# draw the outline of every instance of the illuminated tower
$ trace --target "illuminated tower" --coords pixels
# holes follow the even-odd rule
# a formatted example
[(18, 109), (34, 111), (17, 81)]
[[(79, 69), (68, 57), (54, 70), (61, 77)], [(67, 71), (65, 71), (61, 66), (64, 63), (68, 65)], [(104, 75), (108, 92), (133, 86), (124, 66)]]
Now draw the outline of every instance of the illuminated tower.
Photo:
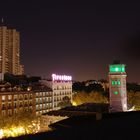
[(24, 66), (20, 65), (20, 33), (14, 29), (9, 29), (5, 26), (4, 25), (0, 26), (0, 73), (9, 73), (17, 75), (19, 75), (23, 74), (23, 67)]
[(109, 84), (110, 100), (110, 112), (118, 112), (127, 111), (127, 101), (126, 84), (126, 78), (125, 65), (123, 64), (118, 63), (114, 63), (109, 66)]

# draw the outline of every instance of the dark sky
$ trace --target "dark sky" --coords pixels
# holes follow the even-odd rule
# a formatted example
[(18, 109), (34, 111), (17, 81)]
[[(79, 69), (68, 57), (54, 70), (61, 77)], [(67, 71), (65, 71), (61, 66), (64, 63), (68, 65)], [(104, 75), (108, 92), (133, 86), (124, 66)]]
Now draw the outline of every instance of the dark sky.
[(119, 59), (122, 63), (126, 64), (127, 80), (131, 82), (140, 82), (140, 1), (125, 1), (113, 0), (109, 1), (103, 0), (94, 0), (90, 1), (86, 0), (62, 0), (49, 0), (51, 1), (43, 0), (4, 0), (0, 2), (0, 18), (4, 18), (6, 25), (11, 28), (16, 28), (21, 34), (21, 60), (25, 67), (25, 72), (26, 74), (42, 76), (43, 78), (50, 77), (51, 73), (72, 75), (74, 80), (81, 80), (108, 78), (108, 65), (113, 62), (114, 59)]

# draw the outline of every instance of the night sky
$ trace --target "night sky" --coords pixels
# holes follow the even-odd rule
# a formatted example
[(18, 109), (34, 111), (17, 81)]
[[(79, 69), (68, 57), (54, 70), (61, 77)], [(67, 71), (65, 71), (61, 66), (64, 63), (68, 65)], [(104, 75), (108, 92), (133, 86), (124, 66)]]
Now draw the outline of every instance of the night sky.
[(126, 64), (127, 80), (130, 82), (140, 82), (140, 1), (122, 1), (124, 0), (118, 1), (94, 0), (90, 1), (86, 0), (70, 0), (49, 0), (51, 1), (43, 0), (4, 0), (0, 2), (0, 18), (4, 18), (5, 25), (11, 28), (15, 28), (21, 33), (21, 61), (25, 68), (25, 73), (29, 75), (36, 75), (45, 78), (50, 77), (52, 73), (61, 74), (72, 75), (74, 80), (78, 80), (80, 81), (92, 79), (98, 80), (103, 78), (108, 79), (108, 65), (113, 62), (114, 59), (119, 59), (122, 63)]

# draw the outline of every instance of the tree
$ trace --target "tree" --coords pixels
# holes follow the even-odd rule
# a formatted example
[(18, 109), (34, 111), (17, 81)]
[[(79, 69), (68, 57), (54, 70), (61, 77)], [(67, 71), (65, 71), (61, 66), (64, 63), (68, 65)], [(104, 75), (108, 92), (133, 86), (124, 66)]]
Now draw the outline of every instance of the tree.
[(137, 93), (135, 92), (140, 92), (140, 85), (139, 85), (136, 83), (127, 83), (127, 88), (128, 92), (132, 92)]
[(13, 137), (13, 136), (15, 137), (21, 135), (29, 134), (32, 133), (36, 133), (38, 130), (38, 126), (40, 125), (39, 118), (34, 115), (32, 113), (25, 111), (27, 112), (23, 111), (22, 111), (12, 116), (0, 116), (0, 127), (1, 131), (3, 131), (4, 138), (5, 137)]
[(73, 96), (73, 102), (77, 105), (79, 105), (85, 103), (108, 103), (108, 98), (99, 92), (91, 92), (88, 94), (84, 92), (80, 92), (76, 94)]
[(62, 100), (59, 104), (59, 108), (60, 107), (62, 108), (67, 107), (72, 105), (70, 98), (68, 96), (64, 96)]
[(76, 92), (84, 90), (85, 84), (84, 82), (76, 82), (74, 83), (73, 83), (72, 87), (73, 91), (77, 91)]

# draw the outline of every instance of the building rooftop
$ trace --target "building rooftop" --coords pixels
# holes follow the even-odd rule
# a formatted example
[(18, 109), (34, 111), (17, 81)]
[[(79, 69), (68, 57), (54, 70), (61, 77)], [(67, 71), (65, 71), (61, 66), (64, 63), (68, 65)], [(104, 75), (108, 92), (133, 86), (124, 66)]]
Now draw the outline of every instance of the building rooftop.
[(40, 140), (38, 139), (45, 140), (47, 139), (52, 140), (91, 140), (89, 139), (98, 140), (106, 140), (104, 139), (110, 140), (131, 139), (131, 140), (140, 138), (139, 137), (140, 123), (140, 112), (127, 112), (123, 113), (117, 113), (107, 114), (103, 114), (103, 119), (101, 120), (96, 121), (94, 115), (92, 116), (78, 116), (69, 118), (50, 125), (51, 128), (53, 128), (53, 131), (36, 134), (33, 135), (23, 136), (16, 138), (11, 138), (11, 140), (17, 139), (18, 140), (32, 140), (30, 139), (36, 140)]
[(34, 91), (45, 91), (52, 92), (52, 89), (46, 86), (47, 85), (40, 84), (39, 85), (35, 85), (31, 87), (31, 90)]

